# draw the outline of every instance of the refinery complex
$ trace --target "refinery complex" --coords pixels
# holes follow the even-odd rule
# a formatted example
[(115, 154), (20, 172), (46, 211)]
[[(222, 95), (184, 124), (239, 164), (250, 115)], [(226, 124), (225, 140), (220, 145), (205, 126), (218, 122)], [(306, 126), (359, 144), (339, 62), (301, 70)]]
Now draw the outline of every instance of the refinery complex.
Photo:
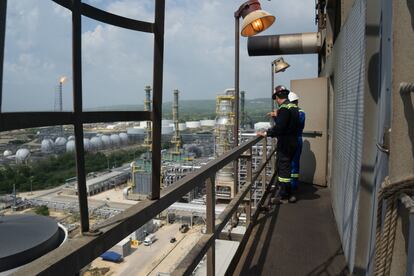
[[(108, 163), (105, 169), (88, 173), (86, 180), (86, 190), (88, 197), (88, 205), (92, 226), (104, 225), (107, 220), (151, 196), (151, 162), (152, 126), (150, 121), (143, 122), (120, 122), (109, 124), (102, 123), (85, 125), (83, 145), (85, 152), (92, 155), (98, 153), (106, 155)], [(168, 187), (234, 147), (235, 100), (234, 89), (226, 89), (216, 97), (216, 119), (181, 122), (179, 116), (179, 90), (173, 90), (172, 120), (162, 120), (162, 143), (168, 145), (162, 149), (161, 189)], [(197, 187), (171, 206), (157, 217), (138, 229), (110, 250), (121, 255), (125, 261), (119, 265), (98, 260), (85, 268), (85, 272), (109, 269), (117, 275), (126, 267), (130, 266), (128, 259), (135, 259), (147, 249), (144, 243), (147, 235), (157, 235), (160, 241), (154, 242), (154, 246), (168, 245), (163, 250), (172, 255), (175, 247), (171, 247), (169, 239), (173, 239), (189, 248), (193, 246), (200, 234), (205, 232), (206, 206), (206, 193), (204, 185)], [(79, 234), (79, 212), (77, 179), (74, 175), (50, 189), (25, 192), (19, 191), (14, 187), (13, 192), (0, 197), (0, 213), (5, 214), (30, 214), (37, 208), (47, 207), (52, 217), (64, 231), (65, 235), (59, 234), (59, 241), (54, 237), (57, 230), (51, 231), (50, 239), (55, 240), (51, 250), (66, 240), (76, 238)], [(0, 159), (1, 166), (12, 167), (30, 164), (65, 154), (74, 154), (76, 148), (72, 127), (60, 126), (8, 132), (2, 135), (0, 149), (3, 153)], [(215, 181), (217, 204), (216, 211), (218, 215), (246, 182), (246, 163), (240, 162), (235, 176), (232, 164), (226, 166), (216, 174)], [(139, 152), (130, 161), (118, 164), (110, 161), (109, 155), (120, 152)], [(226, 233), (242, 231), (245, 215), (242, 209), (235, 218), (239, 226), (236, 230), (234, 223), (229, 225)], [(253, 151), (253, 168), (257, 168), (261, 163), (262, 146), (254, 146)], [(241, 143), (251, 137), (255, 131), (244, 123), (239, 138)], [(178, 259), (168, 266), (162, 262), (151, 268), (154, 272), (169, 272), (174, 268), (173, 264), (178, 263)], [(144, 110), (149, 112), (152, 108), (150, 86), (145, 86)], [(252, 196), (253, 200), (258, 200), (262, 194), (260, 177), (256, 182), (256, 188)], [(237, 242), (233, 244), (223, 241), (222, 252), (236, 248)], [(26, 263), (11, 263), (7, 268), (8, 272)], [(243, 121), (246, 116), (244, 109), (244, 93), (243, 91), (241, 115)], [(270, 124), (266, 122), (256, 123), (256, 128), (266, 128)], [(124, 271), (124, 275), (136, 275), (144, 271), (133, 270), (130, 274)], [(61, 108), (61, 101), (59, 96), (57, 109)], [(35, 242), (29, 242), (34, 244), (32, 249), (40, 245)], [(14, 140), (25, 141), (15, 144)], [(37, 257), (35, 253), (31, 258)]]

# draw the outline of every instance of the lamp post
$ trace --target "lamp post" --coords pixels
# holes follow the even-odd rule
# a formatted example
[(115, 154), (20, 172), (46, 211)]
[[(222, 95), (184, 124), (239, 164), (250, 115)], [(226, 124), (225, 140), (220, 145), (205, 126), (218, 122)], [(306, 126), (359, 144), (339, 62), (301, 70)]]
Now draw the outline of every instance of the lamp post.
[[(271, 65), (271, 81), (272, 79), (271, 88), (271, 98), (273, 95), (274, 86), (275, 80), (275, 74), (280, 73), (278, 72), (283, 72), (290, 66), (287, 62), (283, 61), (285, 60), (281, 57), (272, 62)], [(275, 107), (274, 101), (272, 99), (271, 107), (271, 111), (274, 111)], [(271, 124), (272, 126), (274, 122), (272, 118), (271, 119)]]
[(243, 19), (241, 32), (240, 34), (245, 37), (249, 37), (257, 34), (265, 30), (273, 24), (275, 20), (275, 17), (267, 12), (261, 9), (260, 1), (254, 0), (249, 0), (242, 4), (234, 14), (235, 20), (235, 89), (235, 114), (234, 137), (234, 146), (237, 147), (238, 145), (239, 119), (239, 62), (240, 54), (239, 50), (240, 46), (240, 39), (239, 35), (240, 29), (239, 22), (241, 16)]

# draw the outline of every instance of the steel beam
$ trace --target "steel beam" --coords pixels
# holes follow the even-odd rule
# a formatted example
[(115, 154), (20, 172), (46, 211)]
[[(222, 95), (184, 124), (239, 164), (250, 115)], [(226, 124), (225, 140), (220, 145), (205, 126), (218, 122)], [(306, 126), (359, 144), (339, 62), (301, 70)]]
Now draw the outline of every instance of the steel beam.
[(164, 46), (164, 30), (165, 8), (165, 0), (156, 0), (155, 5), (155, 18), (154, 41), (153, 90), (152, 132), (153, 137), (152, 146), (152, 182), (150, 199), (154, 200), (160, 198), (161, 168), (161, 127), (163, 83), (163, 68)]
[[(207, 234), (214, 234), (215, 228), (215, 177), (213, 176), (206, 181), (207, 199), (206, 205), (207, 227)], [(215, 276), (215, 241), (213, 241), (207, 253), (207, 276)]]
[[(2, 109), (3, 83), (3, 74), (4, 58), (5, 38), (6, 27), (7, 7), (7, 0), (3, 0), (5, 1), (0, 1), (0, 113)], [(0, 118), (2, 118), (1, 114)]]

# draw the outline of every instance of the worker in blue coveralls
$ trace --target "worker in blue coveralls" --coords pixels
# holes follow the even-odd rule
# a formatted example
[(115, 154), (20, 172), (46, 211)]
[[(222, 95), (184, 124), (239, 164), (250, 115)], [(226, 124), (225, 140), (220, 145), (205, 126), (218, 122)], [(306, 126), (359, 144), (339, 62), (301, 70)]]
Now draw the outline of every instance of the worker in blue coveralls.
[(302, 138), (303, 134), (303, 130), (305, 126), (305, 122), (306, 116), (304, 111), (298, 106), (299, 100), (299, 98), (297, 94), (291, 91), (289, 92), (288, 98), (290, 102), (290, 103), (294, 104), (298, 107), (299, 111), (299, 121), (300, 125), (299, 128), (297, 149), (294, 156), (293, 160), (291, 164), (291, 186), (293, 191), (296, 191), (298, 188), (299, 180), (298, 182), (299, 177), (300, 167), (300, 159), (302, 150), (303, 140)]

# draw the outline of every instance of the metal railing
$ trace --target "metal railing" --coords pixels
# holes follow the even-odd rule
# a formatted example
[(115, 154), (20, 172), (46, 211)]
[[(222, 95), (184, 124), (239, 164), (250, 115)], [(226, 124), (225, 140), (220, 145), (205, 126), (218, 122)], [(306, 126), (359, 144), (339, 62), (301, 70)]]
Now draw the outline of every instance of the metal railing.
[[(98, 228), (92, 229), (90, 235), (84, 235), (78, 239), (70, 240), (62, 246), (36, 260), (19, 270), (15, 275), (30, 275), (34, 274), (51, 275), (71, 275), (75, 274), (118, 242), (143, 225), (167, 208), (197, 186), (207, 184), (207, 233), (203, 235), (197, 244), (187, 255), (174, 271), (173, 275), (190, 275), (208, 250), (207, 258), (208, 262), (208, 275), (214, 275), (214, 242), (219, 236), (221, 232), (242, 203), (246, 206), (247, 229), (252, 225), (252, 221), (256, 219), (260, 209), (256, 206), (254, 213), (252, 213), (250, 195), (246, 198), (252, 188), (253, 184), (259, 177), (263, 177), (263, 171), (274, 157), (275, 150), (273, 147), (268, 156), (264, 150), (263, 162), (256, 172), (251, 171), (251, 148), (263, 139), (263, 147), (267, 146), (267, 140), (260, 137), (255, 137), (205, 165), (197, 171), (188, 175), (162, 191), (159, 200), (145, 200), (131, 207), (123, 212), (109, 219)], [(215, 216), (215, 187), (214, 183), (215, 174), (226, 165), (240, 158), (248, 158), (248, 179), (243, 187), (227, 206), (216, 220)], [(262, 205), (266, 194), (265, 192), (257, 206)], [(275, 174), (273, 176), (269, 183), (273, 181)]]

